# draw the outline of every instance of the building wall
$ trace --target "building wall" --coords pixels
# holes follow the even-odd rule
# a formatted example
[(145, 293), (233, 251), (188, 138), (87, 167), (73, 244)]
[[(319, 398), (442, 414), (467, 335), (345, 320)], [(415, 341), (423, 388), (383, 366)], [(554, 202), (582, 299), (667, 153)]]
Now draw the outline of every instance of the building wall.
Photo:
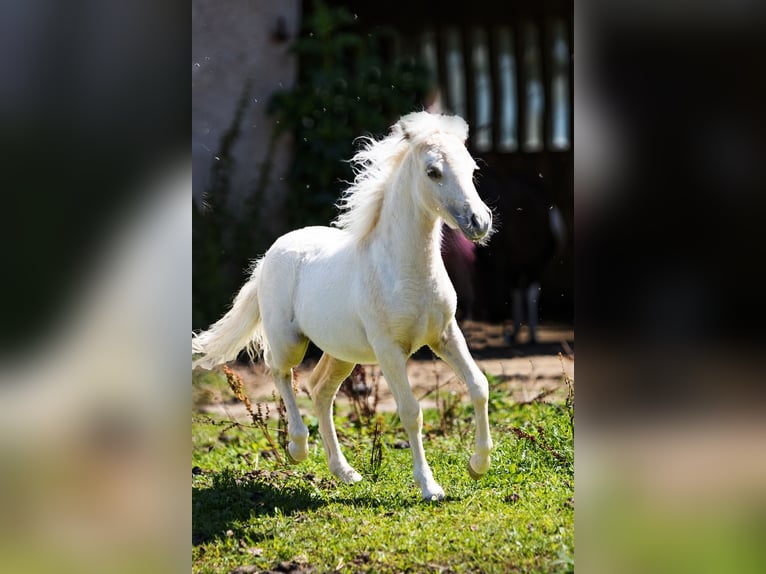
[[(300, 27), (300, 0), (282, 0), (278, 3), (267, 0), (192, 0), (192, 123), (193, 189), (195, 199), (199, 200), (210, 181), (211, 167), (220, 148), (221, 138), (231, 124), (247, 82), (251, 81), (251, 89), (241, 125), (242, 132), (232, 149), (233, 164), (229, 205), (236, 209), (254, 189), (265, 160), (275, 121), (266, 115), (266, 105), (275, 91), (294, 85), (297, 71), (295, 58), (287, 51)], [(264, 203), (274, 210), (279, 209), (287, 187), (282, 179), (290, 161), (290, 141), (285, 137), (278, 141), (273, 157), (273, 167)], [(268, 217), (268, 221), (275, 222), (280, 218)]]

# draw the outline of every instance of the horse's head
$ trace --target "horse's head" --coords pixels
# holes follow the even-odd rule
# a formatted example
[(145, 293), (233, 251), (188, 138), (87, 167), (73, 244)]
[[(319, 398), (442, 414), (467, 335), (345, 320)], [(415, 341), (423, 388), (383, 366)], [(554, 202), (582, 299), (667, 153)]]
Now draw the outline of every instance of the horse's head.
[(420, 112), (403, 117), (399, 122), (405, 136), (412, 141), (415, 151), (415, 168), (421, 202), (433, 213), (444, 220), (449, 227), (460, 230), (471, 241), (479, 242), (487, 238), (492, 228), (492, 212), (480, 198), (473, 182), (473, 176), (478, 167), (465, 146), (468, 126), (457, 116), (439, 116)]

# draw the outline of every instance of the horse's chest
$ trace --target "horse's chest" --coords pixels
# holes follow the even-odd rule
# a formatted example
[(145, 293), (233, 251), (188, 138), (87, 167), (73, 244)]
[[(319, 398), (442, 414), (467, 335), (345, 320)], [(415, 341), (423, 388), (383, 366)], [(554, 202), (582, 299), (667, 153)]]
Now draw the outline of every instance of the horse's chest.
[(388, 322), (396, 338), (404, 348), (409, 348), (412, 353), (422, 346), (428, 344), (439, 336), (454, 314), (455, 309), (454, 290), (444, 289), (426, 284), (421, 281), (416, 284), (406, 283), (395, 285), (391, 292), (392, 300)]

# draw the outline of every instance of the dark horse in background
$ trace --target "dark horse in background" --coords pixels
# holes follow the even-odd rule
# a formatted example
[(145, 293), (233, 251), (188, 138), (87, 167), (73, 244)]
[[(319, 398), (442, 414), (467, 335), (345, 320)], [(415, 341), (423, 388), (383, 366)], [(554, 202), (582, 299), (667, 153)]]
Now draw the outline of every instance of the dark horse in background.
[(477, 250), (458, 233), (446, 228), (443, 245), (443, 258), (458, 295), (458, 316), (462, 319), (477, 319), (500, 323), (508, 318), (509, 301), (512, 329), (508, 336), (508, 343), (517, 342), (521, 326), (527, 324), (529, 331), (529, 343), (537, 343), (537, 330), (539, 315), (538, 304), (542, 280), (547, 267), (561, 256), (566, 243), (567, 231), (560, 211), (554, 204), (541, 178), (518, 175), (505, 177), (484, 163), (476, 186), (481, 197), (494, 211), (499, 222), (498, 229), (487, 246)]

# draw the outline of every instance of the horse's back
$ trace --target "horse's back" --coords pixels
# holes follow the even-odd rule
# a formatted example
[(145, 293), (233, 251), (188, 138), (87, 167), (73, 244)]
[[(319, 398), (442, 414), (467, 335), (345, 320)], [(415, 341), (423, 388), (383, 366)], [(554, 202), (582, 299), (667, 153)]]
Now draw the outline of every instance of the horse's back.
[(353, 243), (347, 232), (331, 227), (309, 227), (287, 233), (275, 242), (263, 258), (261, 279), (262, 305), (261, 311), (267, 338), (282, 337), (308, 338), (324, 351), (341, 360), (374, 361), (367, 344), (365, 333), (354, 304), (354, 274), (359, 272)]
[(274, 300), (288, 299), (294, 301), (301, 277), (306, 267), (315, 267), (330, 259), (344, 244), (344, 232), (335, 228), (315, 226), (292, 231), (278, 238), (266, 253), (262, 260), (261, 287), (270, 294), (266, 297), (269, 301), (266, 306), (270, 306)]
[(292, 257), (297, 256), (301, 257), (312, 256), (334, 249), (344, 242), (347, 234), (340, 229), (324, 226), (311, 226), (291, 231), (283, 235), (276, 240), (266, 254), (272, 258), (279, 257)]

